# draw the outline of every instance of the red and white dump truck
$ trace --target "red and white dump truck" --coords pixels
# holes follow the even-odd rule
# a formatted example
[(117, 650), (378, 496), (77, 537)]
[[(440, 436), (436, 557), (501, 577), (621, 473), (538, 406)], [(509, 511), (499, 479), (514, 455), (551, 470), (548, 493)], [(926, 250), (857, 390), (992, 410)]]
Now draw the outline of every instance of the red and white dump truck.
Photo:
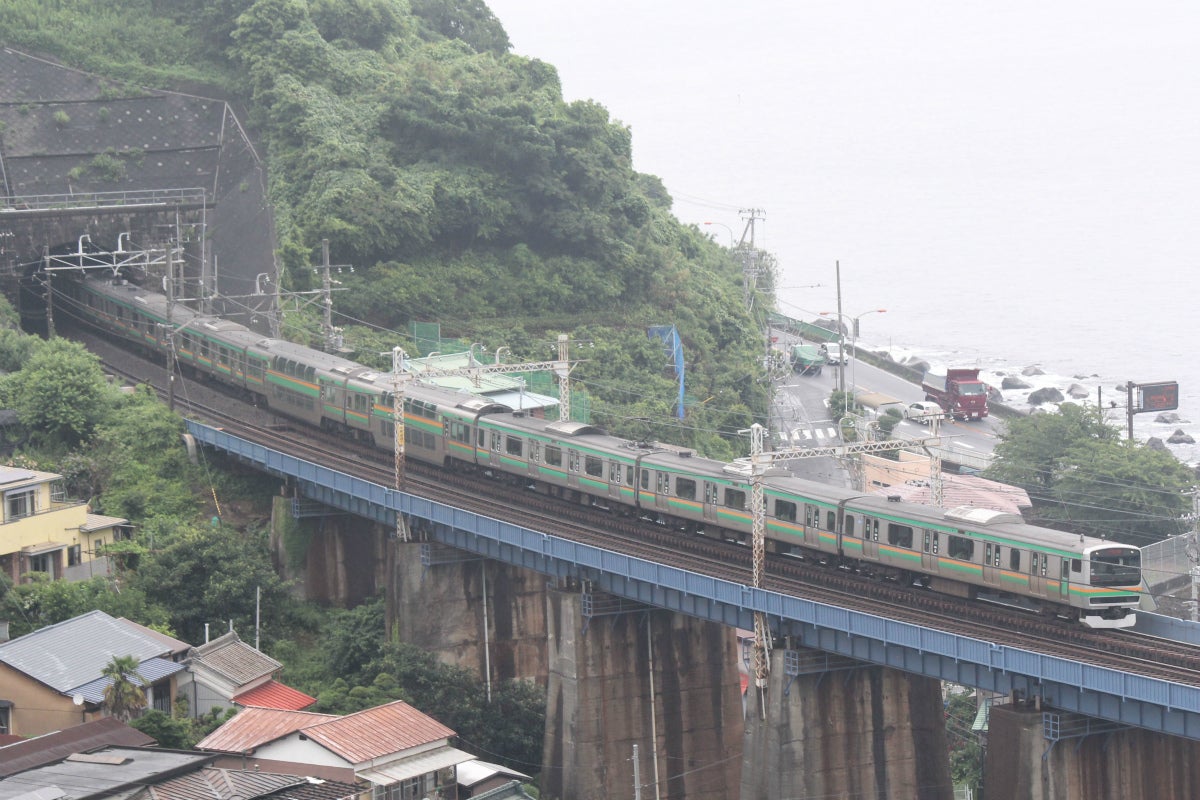
[(981, 419), (988, 416), (988, 386), (979, 379), (979, 369), (960, 369), (947, 369), (945, 373), (925, 372), (922, 384), (927, 400), (935, 402), (947, 413), (952, 415), (956, 419)]

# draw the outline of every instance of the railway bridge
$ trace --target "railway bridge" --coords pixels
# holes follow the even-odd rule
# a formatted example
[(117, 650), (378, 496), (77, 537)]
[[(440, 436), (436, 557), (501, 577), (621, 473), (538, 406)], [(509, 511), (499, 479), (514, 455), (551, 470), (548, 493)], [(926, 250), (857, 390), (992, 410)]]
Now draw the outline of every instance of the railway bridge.
[[(363, 585), (355, 570), (370, 571), (387, 591), (400, 638), (476, 667), (487, 678), (538, 678), (549, 688), (542, 796), (567, 799), (624, 796), (639, 790), (642, 797), (762, 800), (792, 797), (952, 798), (946, 752), (941, 681), (973, 686), (1006, 698), (991, 709), (985, 783), (987, 797), (1042, 799), (1200, 797), (1200, 687), (1139, 675), (1136, 667), (1111, 669), (759, 589), (578, 542), (421, 498), (289, 455), (197, 421), (187, 422), (196, 443), (218, 449), (286, 480), (300, 498), (345, 513), (342, 532), (315, 546), (326, 550), (324, 581)], [(768, 616), (774, 643), (768, 684), (741, 689), (744, 660), (734, 631), (752, 629), (756, 612)], [(1189, 623), (1141, 614), (1138, 627), (1161, 636), (1184, 640), (1198, 636)], [(404, 516), (421, 541), (394, 540), (397, 513)], [(361, 536), (365, 524), (375, 538)]]

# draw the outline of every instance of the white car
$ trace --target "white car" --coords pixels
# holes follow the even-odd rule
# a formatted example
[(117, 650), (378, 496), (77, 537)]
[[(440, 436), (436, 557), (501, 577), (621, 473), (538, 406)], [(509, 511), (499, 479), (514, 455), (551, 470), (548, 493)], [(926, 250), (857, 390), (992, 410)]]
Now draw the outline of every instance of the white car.
[(837, 365), (846, 363), (845, 355), (842, 346), (836, 342), (830, 342), (822, 345), (822, 350), (826, 355), (828, 365)]
[(905, 416), (912, 421), (928, 425), (933, 417), (941, 416), (944, 413), (941, 407), (936, 403), (928, 401), (919, 401), (910, 404), (906, 409)]

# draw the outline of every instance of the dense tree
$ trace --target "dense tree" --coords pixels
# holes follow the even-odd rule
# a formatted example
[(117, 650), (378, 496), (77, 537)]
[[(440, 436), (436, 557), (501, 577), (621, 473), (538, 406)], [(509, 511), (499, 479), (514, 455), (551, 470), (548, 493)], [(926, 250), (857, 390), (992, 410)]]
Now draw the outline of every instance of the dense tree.
[(261, 637), (269, 643), (290, 633), (290, 605), (285, 584), (273, 570), (265, 534), (256, 530), (241, 531), (224, 524), (201, 525), (185, 524), (172, 531), (161, 531), (156, 542), (154, 558), (146, 560), (130, 580), (134, 586), (141, 589), (149, 599), (170, 609), (172, 625), (184, 641), (203, 642), (206, 622), (222, 632), (230, 625), (243, 631), (254, 631), (258, 593), (261, 589)]
[(20, 371), (5, 376), (0, 391), (9, 401), (23, 423), (43, 445), (74, 447), (91, 434), (112, 397), (113, 391), (106, 382), (97, 357), (90, 353), (80, 344), (62, 339), (53, 339), (36, 347)]
[(10, 587), (7, 593), (0, 593), (0, 617), (10, 620), (10, 635), (17, 637), (45, 626), (55, 624), (94, 610), (100, 610), (114, 617), (124, 617), (170, 634), (169, 619), (167, 609), (148, 600), (143, 592), (136, 587), (123, 585), (118, 592), (116, 578), (102, 576), (80, 581), (50, 580), (41, 573), (35, 573), (19, 585)]
[(1008, 421), (995, 450), (997, 461), (984, 473), (986, 477), (1025, 488), (1033, 502), (1031, 521), (1140, 545), (1147, 544), (1186, 530), (1181, 521), (1191, 506), (1188, 494), (1196, 476), (1170, 454), (1121, 440), (1119, 430), (1104, 423), (1094, 410), (1066, 403), (1057, 412), (1036, 414)]

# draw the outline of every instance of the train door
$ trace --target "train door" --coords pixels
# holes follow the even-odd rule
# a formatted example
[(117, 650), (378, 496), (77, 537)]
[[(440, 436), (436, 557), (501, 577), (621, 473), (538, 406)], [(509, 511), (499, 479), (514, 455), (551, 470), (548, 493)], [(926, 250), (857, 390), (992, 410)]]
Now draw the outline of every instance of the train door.
[(878, 519), (863, 516), (862, 520), (863, 524), (863, 554), (864, 558), (874, 561), (879, 561), (879, 532), (880, 524)]
[(1057, 556), (1054, 559), (1059, 562), (1059, 567), (1058, 572), (1059, 576), (1058, 587), (1058, 593), (1060, 598), (1065, 601), (1069, 598), (1070, 588), (1070, 559)]
[(670, 483), (669, 478), (669, 474), (656, 469), (653, 473), (654, 477), (655, 507), (661, 510), (667, 510), (669, 506)]
[(922, 548), (921, 559), (923, 570), (928, 573), (937, 573), (939, 566), (939, 557), (941, 550), (941, 535), (939, 531), (924, 529), (922, 541)]
[(1048, 566), (1048, 555), (1036, 551), (1030, 551), (1029, 580), (1030, 592), (1035, 596), (1045, 596)]
[(986, 542), (984, 548), (984, 558), (982, 564), (982, 574), (983, 582), (988, 585), (999, 585), (1001, 581), (1001, 545)]
[(719, 501), (720, 486), (710, 481), (704, 481), (703, 504), (703, 519), (707, 522), (717, 522), (717, 508)]

